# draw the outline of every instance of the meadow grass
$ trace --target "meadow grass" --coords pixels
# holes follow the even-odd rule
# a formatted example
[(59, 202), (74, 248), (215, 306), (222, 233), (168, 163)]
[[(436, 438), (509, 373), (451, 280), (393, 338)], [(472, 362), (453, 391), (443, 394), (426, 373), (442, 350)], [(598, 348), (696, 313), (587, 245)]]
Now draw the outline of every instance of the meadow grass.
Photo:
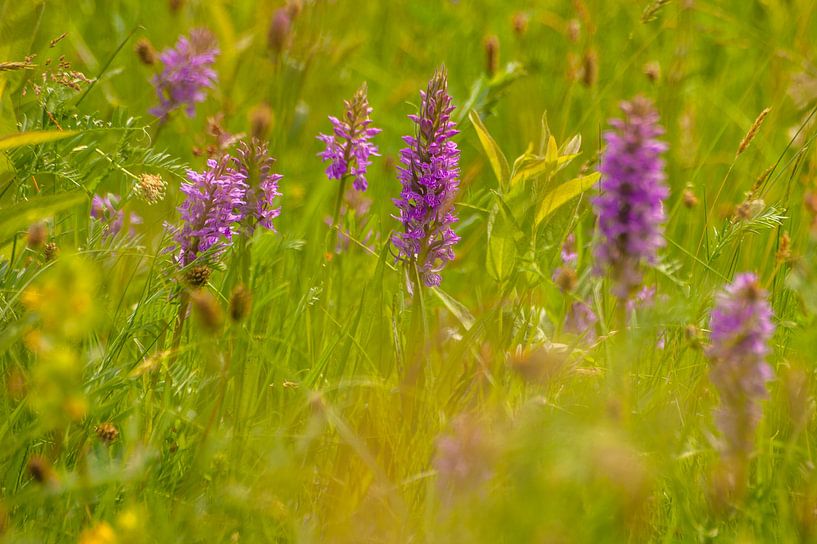
[[(817, 297), (815, 293), (815, 134), (817, 5), (809, 0), (534, 1), (290, 1), (290, 27), (272, 24), (284, 4), (246, 0), (0, 0), (0, 389), (0, 542), (817, 542), (817, 475), (813, 450)], [(626, 314), (606, 278), (594, 273), (595, 218), (592, 205), (608, 119), (619, 116), (619, 103), (639, 95), (652, 98), (666, 132), (666, 245), (643, 277), (656, 295)], [(414, 279), (394, 256), (398, 156), (428, 79), (445, 65), (459, 130), (461, 185), (456, 201), (458, 243), (439, 288), (408, 288)], [(276, 231), (261, 230), (224, 253), (203, 289), (192, 294), (168, 249), (188, 167), (199, 172), (227, 134), (263, 136), (282, 178)], [(714, 296), (740, 272), (755, 272), (769, 297), (776, 327), (769, 361), (774, 373), (747, 466), (741, 474), (725, 470), (713, 414), (720, 397), (710, 381), (706, 349)], [(381, 155), (369, 169), (369, 211), (340, 213), (341, 237), (332, 227), (339, 182), (326, 179), (317, 137), (365, 81)], [(157, 102), (150, 79), (162, 68), (143, 64), (133, 48), (143, 37), (161, 51), (197, 26), (208, 28), (218, 40), (217, 83), (191, 118), (178, 111), (163, 123), (147, 113)], [(93, 195), (122, 195), (117, 206), (144, 219), (114, 234), (109, 221), (90, 218)], [(577, 278), (566, 294), (553, 279), (569, 234), (577, 240)], [(574, 301), (586, 301), (599, 320), (581, 336), (566, 331), (565, 318)], [(165, 198), (152, 206), (133, 196), (134, 184), (146, 172), (167, 181)], [(548, 167), (512, 182), (510, 166), (527, 151)]]

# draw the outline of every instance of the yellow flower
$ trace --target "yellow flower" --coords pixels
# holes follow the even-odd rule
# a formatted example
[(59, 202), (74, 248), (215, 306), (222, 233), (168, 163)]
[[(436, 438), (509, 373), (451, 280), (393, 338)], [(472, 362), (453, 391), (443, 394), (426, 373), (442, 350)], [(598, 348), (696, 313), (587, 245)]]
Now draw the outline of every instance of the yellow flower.
[(118, 540), (112, 527), (107, 523), (103, 521), (88, 529), (82, 532), (78, 541), (78, 544), (116, 544)]

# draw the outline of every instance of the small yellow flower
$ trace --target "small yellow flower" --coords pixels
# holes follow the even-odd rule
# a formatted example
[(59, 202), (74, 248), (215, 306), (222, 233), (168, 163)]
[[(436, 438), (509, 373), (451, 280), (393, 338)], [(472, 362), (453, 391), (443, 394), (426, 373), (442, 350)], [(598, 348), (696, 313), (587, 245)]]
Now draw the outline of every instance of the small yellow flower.
[(112, 527), (107, 522), (101, 522), (82, 532), (78, 541), (79, 544), (116, 544), (118, 540)]

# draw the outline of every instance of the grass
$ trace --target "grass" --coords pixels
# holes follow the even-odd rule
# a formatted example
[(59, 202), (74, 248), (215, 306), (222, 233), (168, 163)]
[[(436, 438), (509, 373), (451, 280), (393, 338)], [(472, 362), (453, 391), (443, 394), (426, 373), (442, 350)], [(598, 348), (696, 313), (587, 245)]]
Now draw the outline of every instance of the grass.
[[(0, 376), (0, 542), (811, 542), (817, 540), (814, 437), (815, 251), (813, 207), (816, 86), (812, 55), (817, 9), (811, 1), (539, 2), (476, 1), (303, 2), (281, 52), (268, 45), (268, 28), (278, 4), (245, 0), (186, 0), (175, 13), (166, 1), (0, 0), (0, 63), (30, 60), (34, 66), (0, 72)], [(596, 170), (608, 119), (619, 115), (617, 104), (640, 93), (654, 100), (666, 131), (668, 185), (666, 246), (644, 280), (657, 288), (656, 305), (643, 305), (623, 324), (608, 281), (592, 274), (594, 180), (570, 191), (558, 209), (554, 189)], [(262, 103), (272, 111), (266, 138), (282, 179), (277, 232), (260, 232), (225, 255), (173, 344), (182, 295), (178, 270), (167, 252), (186, 170), (205, 168), (201, 151), (216, 143), (208, 117), (232, 134), (249, 133)], [(391, 199), (400, 193), (395, 164), (426, 81), (445, 64), (459, 124), (462, 174), (456, 259), (445, 268), (441, 288), (407, 294), (405, 270), (391, 255), (388, 239), (399, 226)], [(712, 412), (719, 400), (704, 352), (714, 294), (743, 270), (757, 273), (775, 311), (774, 371), (748, 471), (725, 485)], [(338, 185), (324, 176), (317, 136), (365, 80), (382, 155), (369, 170), (369, 212), (340, 214), (351, 241), (336, 253), (331, 223)], [(162, 125), (146, 112), (156, 102), (150, 79), (159, 67), (142, 65), (133, 49), (145, 37), (162, 50), (199, 25), (209, 28), (219, 40), (218, 83), (191, 118), (178, 114)], [(579, 156), (513, 186), (501, 168), (529, 149), (544, 156), (543, 118), (562, 156), (573, 135), (582, 136)], [(122, 194), (121, 207), (144, 218), (131, 236), (89, 217), (92, 195)], [(566, 296), (551, 279), (564, 241), (572, 231), (579, 247), (578, 285)], [(585, 299), (599, 316), (596, 342), (565, 333), (565, 316), (572, 301)], [(130, 196), (136, 175), (158, 173), (169, 183), (166, 198), (152, 207)], [(251, 294), (251, 310), (240, 321), (230, 320), (232, 289), (242, 280)], [(500, 63), (493, 77), (486, 75), (485, 38), (498, 36)], [(764, 108), (772, 108), (747, 148), (737, 155), (742, 140)], [(59, 253), (31, 242), (31, 226), (39, 223)], [(755, 199), (749, 219), (734, 221), (734, 209)], [(792, 255), (777, 257), (786, 232)]]

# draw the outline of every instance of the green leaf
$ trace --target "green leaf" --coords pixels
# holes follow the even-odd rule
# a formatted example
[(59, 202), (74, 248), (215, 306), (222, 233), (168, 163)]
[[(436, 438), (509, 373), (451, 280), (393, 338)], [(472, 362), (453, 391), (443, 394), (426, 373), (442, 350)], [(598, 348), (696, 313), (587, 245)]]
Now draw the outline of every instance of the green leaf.
[(489, 274), (494, 280), (501, 282), (509, 278), (515, 269), (518, 251), (516, 240), (517, 228), (508, 208), (497, 194), (501, 204), (495, 204), (488, 221), (487, 232), (487, 244), (486, 267)]
[(588, 175), (575, 178), (558, 186), (544, 197), (540, 205), (536, 215), (535, 222), (538, 224), (547, 217), (563, 205), (573, 198), (578, 196), (595, 185), (601, 175), (597, 172)]
[(507, 159), (493, 138), (489, 133), (476, 112), (470, 111), (469, 117), (475, 129), (497, 179), (501, 187), (506, 187), (510, 176), (510, 170)]
[(475, 322), (475, 319), (466, 307), (458, 301), (437, 287), (432, 289), (432, 291), (441, 301), (445, 306), (460, 323), (466, 331), (471, 329), (471, 328)]
[(36, 222), (53, 216), (58, 213), (71, 208), (85, 201), (87, 197), (83, 192), (71, 192), (34, 198), (0, 210), (0, 240), (4, 241), (10, 238), (17, 232)]
[(51, 142), (67, 138), (76, 135), (77, 131), (30, 131), (28, 132), (23, 132), (0, 137), (0, 151), (11, 149), (28, 145), (33, 145)]
[(559, 156), (554, 160), (544, 157), (538, 157), (534, 156), (528, 157), (520, 157), (515, 163), (515, 170), (509, 185), (514, 186), (519, 183), (538, 177), (549, 172), (556, 172), (566, 166), (579, 155), (577, 154)]

